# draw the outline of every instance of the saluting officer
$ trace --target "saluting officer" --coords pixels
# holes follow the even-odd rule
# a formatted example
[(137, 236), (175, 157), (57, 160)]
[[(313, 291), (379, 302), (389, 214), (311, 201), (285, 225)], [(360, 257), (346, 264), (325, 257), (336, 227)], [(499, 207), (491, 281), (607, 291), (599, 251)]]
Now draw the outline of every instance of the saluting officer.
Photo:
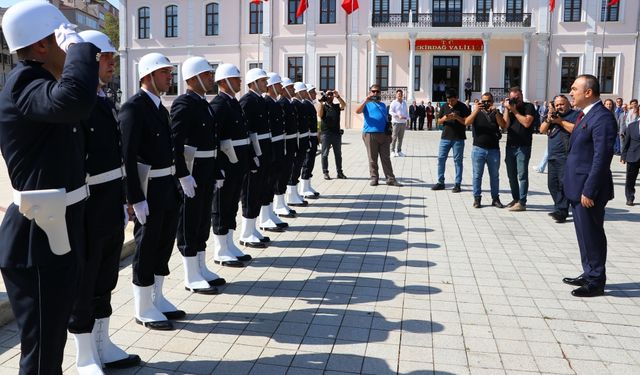
[(275, 199), (273, 207), (274, 211), (278, 216), (292, 218), (296, 217), (296, 211), (290, 208), (287, 204), (285, 198), (285, 194), (287, 191), (287, 187), (294, 165), (294, 161), (298, 152), (298, 114), (292, 102), (293, 88), (292, 90), (293, 83), (291, 79), (283, 76), (281, 83), (280, 97), (278, 101), (283, 110), (285, 118), (285, 137), (286, 157), (285, 162), (286, 164), (278, 178), (278, 182), (275, 191)]
[(89, 119), (82, 122), (86, 143), (86, 167), (90, 196), (86, 203), (87, 255), (79, 288), (79, 292), (69, 323), (69, 330), (76, 338), (76, 365), (79, 372), (91, 374), (102, 373), (99, 369), (103, 366), (109, 368), (123, 368), (137, 366), (140, 362), (140, 356), (130, 355), (113, 343), (109, 337), (109, 321), (112, 313), (111, 294), (117, 285), (121, 252), (124, 239), (124, 228), (129, 220), (124, 192), (124, 171), (121, 147), (121, 138), (116, 110), (113, 102), (106, 97), (103, 87), (112, 81), (114, 71), (116, 50), (108, 36), (99, 31), (87, 30), (78, 34), (86, 42), (91, 42), (101, 50), (99, 66), (99, 75), (100, 87), (97, 92), (97, 101)]
[(161, 96), (170, 88), (173, 66), (166, 56), (159, 53), (148, 53), (141, 58), (138, 65), (141, 89), (122, 105), (119, 116), (123, 137), (123, 147), (127, 176), (127, 200), (132, 205), (136, 217), (134, 229), (136, 245), (132, 266), (135, 315), (136, 322), (151, 329), (164, 330), (172, 330), (173, 326), (169, 319), (182, 319), (186, 312), (178, 309), (162, 295), (163, 278), (169, 274), (168, 264), (176, 235), (179, 199), (175, 171), (169, 112), (161, 103)]
[(282, 107), (277, 101), (278, 94), (282, 88), (281, 78), (277, 73), (268, 72), (267, 90), (264, 95), (267, 111), (267, 119), (271, 134), (271, 159), (270, 163), (271, 167), (266, 177), (267, 181), (267, 186), (263, 189), (262, 206), (260, 210), (259, 225), (262, 230), (280, 232), (289, 226), (288, 224), (279, 219), (273, 210), (272, 204), (275, 193), (278, 189), (279, 177), (283, 174), (283, 170), (290, 172), (291, 158), (287, 158), (285, 143), (285, 114)]
[(8, 76), (0, 97), (0, 146), (13, 189), (13, 204), (9, 205), (0, 228), (0, 268), (17, 325), (21, 346), (19, 374), (62, 374), (63, 353), (67, 335), (67, 327), (79, 280), (79, 268), (86, 255), (85, 250), (84, 201), (87, 197), (83, 132), (79, 122), (88, 118), (95, 103), (98, 84), (98, 48), (90, 43), (83, 43), (61, 12), (46, 1), (23, 1), (9, 7), (2, 20), (2, 29), (11, 53), (16, 53), (19, 61)]
[(218, 292), (216, 286), (225, 284), (225, 280), (207, 268), (205, 250), (210, 231), (213, 193), (217, 185), (222, 185), (224, 178), (218, 168), (216, 160), (217, 148), (216, 122), (205, 95), (214, 86), (212, 68), (204, 57), (193, 56), (184, 61), (182, 65), (182, 78), (186, 81), (187, 87), (186, 93), (177, 97), (171, 106), (172, 129), (176, 163), (176, 173), (182, 189), (183, 196), (179, 203), (177, 242), (178, 248), (182, 255), (185, 278), (184, 283), (186, 289), (199, 294), (214, 294)]
[(317, 112), (314, 104), (316, 97), (316, 93), (315, 86), (306, 83), (307, 90), (303, 93), (306, 112), (305, 113), (309, 128), (309, 141), (310, 147), (308, 151), (306, 152), (301, 171), (301, 180), (302, 184), (299, 190), (300, 195), (304, 198), (310, 198), (315, 199), (320, 195), (311, 185), (312, 172), (314, 167), (318, 145)]
[(236, 218), (243, 180), (246, 174), (256, 172), (260, 164), (252, 146), (241, 106), (235, 96), (239, 92), (241, 85), (241, 75), (237, 67), (232, 64), (221, 64), (215, 71), (215, 80), (218, 84), (220, 92), (210, 103), (218, 122), (218, 131), (220, 148), (219, 161), (225, 177), (224, 185), (215, 191), (212, 214), (212, 220), (215, 250), (214, 261), (224, 266), (239, 267), (244, 267), (243, 261), (252, 260), (251, 256), (242, 252), (233, 242), (233, 234), (236, 228)]
[(295, 82), (293, 86), (286, 88), (292, 97), (292, 103), (297, 113), (298, 135), (298, 152), (295, 157), (287, 188), (287, 195), (286, 199), (288, 204), (292, 206), (307, 206), (308, 202), (300, 195), (298, 185), (300, 181), (301, 172), (306, 155), (306, 153), (310, 150), (311, 146), (309, 139), (309, 123), (306, 105), (303, 103), (306, 96), (306, 85), (301, 82)]

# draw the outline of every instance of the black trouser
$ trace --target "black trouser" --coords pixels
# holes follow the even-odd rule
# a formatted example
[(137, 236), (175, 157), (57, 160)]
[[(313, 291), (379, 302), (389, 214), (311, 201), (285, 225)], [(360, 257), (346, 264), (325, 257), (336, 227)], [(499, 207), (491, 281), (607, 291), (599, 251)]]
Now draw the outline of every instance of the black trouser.
[(213, 197), (215, 186), (214, 168), (215, 163), (213, 158), (195, 158), (192, 175), (196, 182), (195, 195), (193, 198), (188, 198), (183, 193), (179, 203), (177, 235), (177, 245), (182, 256), (189, 257), (196, 256), (198, 251), (204, 251), (206, 247), (206, 243), (209, 238), (211, 223), (211, 216)]
[(226, 172), (224, 184), (222, 188), (216, 190), (213, 197), (212, 220), (213, 232), (217, 235), (226, 235), (230, 229), (236, 230), (236, 218), (242, 187), (243, 180), (246, 174), (251, 173), (240, 167), (235, 167), (232, 165)]
[(67, 336), (67, 326), (76, 294), (79, 277), (77, 266), (74, 259), (69, 265), (58, 267), (2, 268), (1, 272), (16, 321), (21, 342), (20, 375), (62, 375), (63, 354)]
[(328, 157), (330, 149), (333, 148), (333, 150), (337, 172), (340, 173), (342, 172), (342, 166), (341, 143), (341, 136), (339, 133), (327, 132), (326, 131), (321, 134), (322, 139), (321, 152), (321, 164), (323, 173), (328, 173)]
[(264, 205), (270, 204), (273, 200), (274, 196), (278, 190), (278, 184), (280, 177), (283, 173), (283, 169), (287, 169), (286, 157), (284, 150), (285, 146), (285, 140), (282, 140), (272, 143), (272, 155), (270, 167), (266, 173), (267, 186), (263, 190), (261, 204)]
[(633, 202), (635, 199), (635, 186), (639, 171), (640, 167), (640, 161), (636, 162), (626, 162), (626, 171), (625, 192), (625, 196), (627, 201)]
[(467, 89), (464, 90), (465, 94), (465, 101), (470, 101), (471, 99), (472, 94), (472, 90), (465, 90)]
[(317, 136), (309, 136), (310, 149), (305, 153), (302, 167), (301, 174), (301, 178), (305, 180), (311, 179), (313, 175), (312, 173), (315, 165), (315, 162), (318, 145), (318, 140)]
[(149, 208), (149, 214), (146, 219), (145, 225), (141, 225), (139, 221), (135, 220), (134, 232), (136, 247), (132, 263), (133, 279), (133, 284), (143, 287), (153, 285), (155, 281), (154, 275), (165, 276), (169, 274), (168, 262), (170, 258), (176, 236), (178, 216), (178, 193), (175, 179), (172, 175), (158, 178), (149, 179), (148, 184), (147, 201)]
[(418, 128), (419, 130), (423, 130), (425, 121), (425, 117), (419, 117), (419, 123)]
[(572, 207), (575, 229), (581, 257), (581, 261), (583, 268), (583, 276), (588, 280), (589, 284), (599, 287), (604, 287), (606, 280), (606, 274), (607, 240), (604, 229), (604, 221), (606, 201), (600, 201), (596, 199), (592, 208), (586, 208), (579, 202), (570, 202)]
[(300, 146), (293, 161), (293, 164), (288, 182), (288, 185), (298, 185), (301, 174), (301, 170), (306, 156), (308, 145), (309, 147), (308, 137), (304, 137), (299, 139), (299, 144)]
[(563, 179), (564, 169), (566, 162), (566, 158), (554, 158), (548, 160), (548, 188), (554, 202), (554, 210), (565, 217), (568, 215), (569, 202), (568, 201), (564, 194), (563, 187)]
[(277, 182), (274, 186), (274, 191), (275, 195), (281, 195), (286, 193), (286, 188), (293, 170), (295, 157), (298, 149), (297, 143), (297, 139), (290, 139), (286, 141), (286, 154), (283, 159), (283, 167), (277, 174)]
[(411, 117), (410, 122), (411, 120), (411, 128), (412, 130), (416, 130), (416, 127), (417, 117)]
[(251, 172), (244, 175), (242, 183), (240, 199), (242, 203), (242, 217), (250, 219), (255, 219), (259, 215), (262, 202), (262, 197), (264, 196), (265, 182), (267, 177), (265, 169), (261, 166), (255, 173)]

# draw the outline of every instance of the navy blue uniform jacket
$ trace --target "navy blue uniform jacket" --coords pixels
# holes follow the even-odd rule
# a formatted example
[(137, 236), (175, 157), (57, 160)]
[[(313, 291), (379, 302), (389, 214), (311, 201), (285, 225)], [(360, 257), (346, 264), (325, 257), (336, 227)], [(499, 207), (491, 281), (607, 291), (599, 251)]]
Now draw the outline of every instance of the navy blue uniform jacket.
[(640, 121), (635, 121), (627, 125), (627, 129), (624, 138), (623, 145), (621, 153), (621, 160), (634, 163), (640, 161)]

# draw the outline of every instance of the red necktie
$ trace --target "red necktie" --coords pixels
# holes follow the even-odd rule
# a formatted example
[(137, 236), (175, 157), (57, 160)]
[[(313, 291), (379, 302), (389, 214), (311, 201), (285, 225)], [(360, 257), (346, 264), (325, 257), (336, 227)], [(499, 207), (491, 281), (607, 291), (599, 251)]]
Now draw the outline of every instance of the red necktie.
[(584, 112), (580, 111), (575, 125), (577, 126), (580, 123), (584, 116)]

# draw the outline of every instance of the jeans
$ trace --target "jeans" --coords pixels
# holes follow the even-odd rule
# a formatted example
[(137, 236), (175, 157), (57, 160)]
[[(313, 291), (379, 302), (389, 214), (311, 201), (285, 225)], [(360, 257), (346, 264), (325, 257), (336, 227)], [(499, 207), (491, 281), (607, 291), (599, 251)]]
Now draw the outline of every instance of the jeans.
[(463, 168), (463, 162), (464, 144), (465, 140), (451, 140), (441, 139), (439, 147), (438, 164), (438, 182), (444, 184), (445, 179), (444, 175), (446, 162), (449, 152), (453, 147), (453, 156), (455, 167), (455, 184), (461, 184)]
[(545, 152), (544, 156), (536, 168), (537, 171), (541, 173), (544, 172), (544, 171), (547, 166), (548, 162), (548, 158), (549, 154), (548, 153), (548, 148)]
[(506, 156), (505, 161), (510, 187), (513, 200), (518, 201), (522, 204), (526, 204), (529, 183), (528, 178), (528, 167), (531, 154), (531, 146), (507, 146), (505, 152)]
[(321, 133), (321, 139), (322, 143), (321, 148), (321, 161), (322, 169), (323, 173), (328, 173), (328, 158), (330, 149), (333, 148), (337, 172), (340, 173), (342, 172), (342, 166), (341, 143), (341, 136), (339, 133), (335, 133), (327, 131)]
[(499, 196), (499, 177), (500, 155), (500, 149), (487, 149), (473, 145), (471, 156), (473, 169), (473, 179), (472, 183), (473, 187), (473, 197), (481, 197), (481, 187), (485, 164), (486, 163), (490, 178), (491, 196), (495, 201)]

